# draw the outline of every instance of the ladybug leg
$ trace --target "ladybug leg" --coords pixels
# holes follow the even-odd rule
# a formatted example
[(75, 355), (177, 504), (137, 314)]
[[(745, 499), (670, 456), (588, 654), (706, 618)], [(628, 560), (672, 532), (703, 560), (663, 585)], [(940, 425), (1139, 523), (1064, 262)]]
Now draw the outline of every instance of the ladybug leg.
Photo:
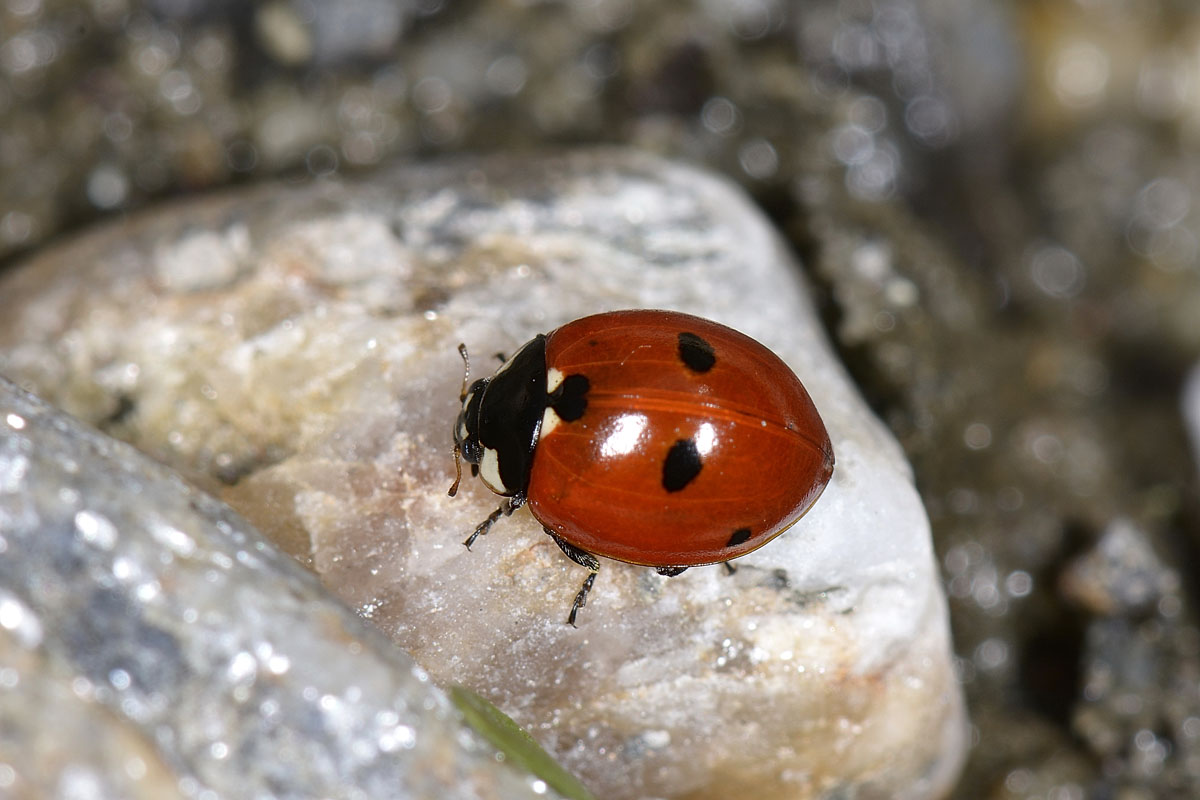
[(566, 623), (574, 627), (578, 611), (586, 605), (586, 599), (594, 583), (600, 565), (598, 560), (594, 555), (571, 544), (548, 528), (544, 528), (545, 532), (552, 538), (568, 558), (591, 571), (574, 600)]
[(456, 470), (456, 477), (448, 492), (448, 496), (453, 497), (456, 495), (461, 482), (462, 473), (461, 466), (460, 448), (457, 444), (453, 449), (453, 454)]
[(573, 602), (572, 607), (566, 623), (573, 627), (577, 627), (575, 623), (577, 613), (579, 609), (586, 605), (586, 598), (591, 589), (596, 577), (598, 573), (593, 572), (588, 575)]
[(726, 570), (728, 575), (734, 575), (737, 571), (737, 566), (728, 561), (722, 563)]
[(680, 574), (689, 568), (685, 566), (678, 566), (676, 567), (655, 567), (656, 572), (660, 575), (667, 577), (672, 577)]
[(522, 492), (511, 497), (485, 519), (464, 542), (465, 547), (469, 550), (477, 538), (481, 535), (487, 533), (490, 529), (501, 516), (509, 516), (526, 502), (526, 494)]
[(569, 559), (595, 573), (600, 567), (599, 561), (594, 555), (571, 544), (548, 528), (544, 528), (545, 532), (551, 537)]

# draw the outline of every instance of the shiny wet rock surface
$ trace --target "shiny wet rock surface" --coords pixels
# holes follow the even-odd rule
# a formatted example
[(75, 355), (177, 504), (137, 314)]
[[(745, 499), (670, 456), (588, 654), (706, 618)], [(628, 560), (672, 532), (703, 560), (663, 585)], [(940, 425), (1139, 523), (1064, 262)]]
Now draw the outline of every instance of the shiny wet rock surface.
[(321, 589), (316, 580), (225, 506), (127, 445), (103, 436), (0, 379), (0, 767), (0, 783), (5, 797), (415, 797), (545, 797), (545, 785), (497, 763), (494, 750), (466, 729), (427, 673)]

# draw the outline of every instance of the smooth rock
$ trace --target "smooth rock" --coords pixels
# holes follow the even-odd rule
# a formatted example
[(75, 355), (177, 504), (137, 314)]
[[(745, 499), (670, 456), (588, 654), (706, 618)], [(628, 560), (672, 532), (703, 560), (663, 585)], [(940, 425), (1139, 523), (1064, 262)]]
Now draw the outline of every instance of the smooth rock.
[(0, 378), (0, 796), (13, 798), (338, 797), (352, 798), (545, 797), (545, 784), (497, 763), (495, 751), (466, 729), (427, 673), (321, 588), (317, 581), (219, 502), (187, 485), (168, 469), (57, 411)]
[[(319, 574), (323, 582), (412, 654), (438, 681), (466, 683), (510, 713), (602, 797), (821, 797), (836, 793), (922, 799), (947, 793), (967, 745), (961, 696), (952, 667), (946, 612), (925, 515), (900, 448), (862, 401), (829, 349), (795, 263), (759, 212), (730, 184), (691, 168), (617, 150), (548, 158), (497, 158), (401, 167), (362, 182), (270, 187), (164, 210), (45, 253), (0, 284), (0, 370), (213, 488)], [(712, 318), (757, 337), (790, 364), (805, 383), (829, 428), (838, 462), (832, 481), (812, 511), (786, 534), (742, 560), (735, 576), (710, 566), (665, 579), (646, 569), (606, 562), (576, 631), (562, 621), (585, 572), (566, 560), (525, 509), (504, 520), (469, 553), (458, 543), (500, 500), (471, 480), (454, 500), (445, 495), (454, 473), (449, 447), (462, 373), (454, 345), (467, 342), (478, 373), (490, 372), (490, 357), (577, 316), (622, 307), (667, 307)], [(191, 256), (221, 266), (218, 281)]]

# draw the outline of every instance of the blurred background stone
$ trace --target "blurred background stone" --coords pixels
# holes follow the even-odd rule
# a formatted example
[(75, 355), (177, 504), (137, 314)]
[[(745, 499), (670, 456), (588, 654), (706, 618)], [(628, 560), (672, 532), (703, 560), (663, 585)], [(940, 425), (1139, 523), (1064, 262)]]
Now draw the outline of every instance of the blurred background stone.
[[(708, 164), (747, 186), (809, 266), (826, 321), (851, 372), (912, 459), (948, 587), (957, 651), (977, 737), (958, 797), (1193, 796), (1200, 794), (1200, 709), (1185, 694), (1145, 693), (1140, 719), (1155, 720), (1149, 751), (1166, 753), (1157, 768), (1145, 769), (1143, 727), (1113, 728), (1121, 746), (1098, 749), (1071, 728), (1096, 663), (1112, 665), (1117, 697), (1143, 696), (1140, 682), (1124, 682), (1148, 661), (1161, 674), (1194, 670), (1200, 535), (1196, 474), (1178, 413), (1183, 375), (1200, 354), (1200, 273), (1195, 260), (1199, 86), (1194, 68), (1200, 9), (1192, 2), (860, 0), (635, 3), (619, 0), (464, 5), (424, 0), (379, 13), (379, 36), (357, 27), (358, 43), (318, 57), (319, 19), (300, 4), (271, 4), (249, 14), (233, 3), (6, 0), (0, 12), (0, 247), (20, 251), (92, 219), (185, 191), (283, 173), (326, 174), (364, 169), (392, 155), (615, 140)], [(1098, 617), (1064, 594), (1062, 574), (1118, 520), (1127, 520), (1183, 583), (1175, 599), (1130, 616)], [(1124, 620), (1145, 632), (1142, 648), (1110, 649), (1099, 663), (1087, 629)]]
[[(601, 797), (724, 797), (738, 790), (765, 796), (819, 797), (835, 788), (915, 799), (945, 794), (965, 753), (965, 724), (927, 522), (902, 454), (854, 392), (830, 352), (792, 263), (774, 232), (740, 192), (701, 173), (646, 156), (613, 150), (558, 157), (459, 159), (384, 171), (368, 181), (273, 187), (173, 208), (45, 252), (0, 282), (0, 369), (209, 486), (315, 570), (329, 588), (386, 632), (440, 683), (462, 683), (482, 693), (530, 730)], [(467, 340), (479, 373), (490, 367), (482, 353), (511, 352), (533, 334), (600, 310), (633, 306), (675, 308), (723, 321), (759, 339), (794, 366), (823, 415), (839, 460), (834, 479), (812, 511), (786, 535), (741, 560), (736, 576), (712, 566), (667, 579), (644, 568), (606, 562), (577, 630), (562, 623), (584, 572), (566, 559), (527, 511), (520, 511), (467, 551), (459, 543), (500, 501), (471, 479), (455, 501), (445, 495), (454, 470), (448, 447), (462, 373), (455, 344)]]
[(330, 599), (315, 580), (220, 503), (183, 483), (173, 472), (44, 404), (0, 377), (0, 643), (0, 786), (10, 797), (406, 797), (546, 797), (545, 783), (498, 763), (496, 752), (468, 730), (425, 672), (344, 606)]

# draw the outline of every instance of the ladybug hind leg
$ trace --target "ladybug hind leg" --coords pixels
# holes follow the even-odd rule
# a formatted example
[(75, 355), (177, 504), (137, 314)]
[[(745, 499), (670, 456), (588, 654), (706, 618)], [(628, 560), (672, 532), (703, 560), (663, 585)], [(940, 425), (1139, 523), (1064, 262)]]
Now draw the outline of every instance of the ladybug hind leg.
[(576, 616), (579, 609), (586, 605), (586, 598), (594, 583), (597, 573), (592, 571), (587, 577), (573, 602), (572, 607), (566, 622), (573, 627), (577, 627), (575, 623)]
[(490, 529), (501, 516), (509, 516), (526, 502), (525, 492), (521, 492), (509, 498), (494, 511), (481, 523), (477, 527), (467, 539), (463, 542), (468, 551), (479, 536), (487, 533)]
[(675, 577), (689, 568), (686, 566), (674, 566), (670, 567), (664, 566), (655, 567), (656, 572), (660, 575), (667, 577)]
[(593, 585), (600, 566), (598, 559), (592, 554), (573, 545), (568, 542), (549, 528), (544, 528), (545, 532), (552, 538), (568, 558), (589, 570), (589, 574), (575, 598), (567, 619), (567, 624), (576, 627), (576, 620), (579, 609), (585, 606), (587, 597)]

